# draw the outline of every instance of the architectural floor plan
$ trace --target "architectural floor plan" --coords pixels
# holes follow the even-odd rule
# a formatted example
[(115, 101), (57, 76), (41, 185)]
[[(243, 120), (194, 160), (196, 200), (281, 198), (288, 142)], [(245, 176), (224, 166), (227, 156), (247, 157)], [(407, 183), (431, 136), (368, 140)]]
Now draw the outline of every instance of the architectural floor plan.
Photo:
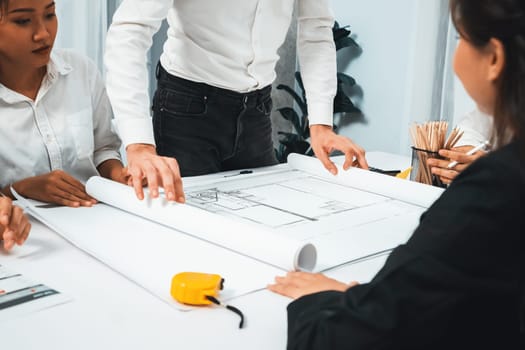
[(423, 208), (381, 195), (336, 183), (311, 175), (293, 171), (288, 173), (279, 173), (258, 178), (223, 182), (212, 187), (195, 189), (187, 193), (188, 204), (213, 213), (265, 226), (298, 239), (309, 239), (369, 223), (412, 212), (421, 213)]

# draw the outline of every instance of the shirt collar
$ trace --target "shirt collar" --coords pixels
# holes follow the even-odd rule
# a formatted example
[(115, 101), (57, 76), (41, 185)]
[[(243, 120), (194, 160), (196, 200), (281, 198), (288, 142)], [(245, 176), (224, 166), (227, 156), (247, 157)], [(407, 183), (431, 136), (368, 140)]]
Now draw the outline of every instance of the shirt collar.
[(52, 79), (56, 79), (57, 75), (66, 75), (70, 73), (73, 69), (71, 65), (64, 60), (62, 55), (54, 51), (51, 54), (50, 62), (48, 63), (47, 70), (47, 74), (48, 78)]
[[(51, 54), (50, 60), (47, 66), (47, 72), (43, 80), (42, 84), (41, 89), (46, 85), (50, 85), (54, 83), (60, 75), (64, 76), (70, 73), (73, 69), (69, 63), (65, 62), (62, 56), (54, 51)], [(9, 89), (0, 83), (0, 99), (10, 104), (26, 101), (28, 99), (23, 96)]]

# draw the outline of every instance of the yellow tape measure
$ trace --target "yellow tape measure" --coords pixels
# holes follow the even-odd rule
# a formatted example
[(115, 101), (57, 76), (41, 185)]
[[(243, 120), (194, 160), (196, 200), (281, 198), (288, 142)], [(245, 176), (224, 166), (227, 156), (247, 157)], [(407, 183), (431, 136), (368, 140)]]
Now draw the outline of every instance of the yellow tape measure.
[(218, 295), (224, 286), (224, 280), (220, 275), (195, 272), (183, 272), (175, 275), (172, 279), (170, 293), (173, 298), (180, 303), (195, 306), (204, 306), (214, 304), (224, 307), (237, 314), (241, 317), (239, 328), (242, 328), (244, 324), (244, 316), (240, 310), (232, 306), (224, 304), (218, 300)]
[(171, 294), (174, 299), (181, 303), (191, 305), (209, 305), (213, 303), (206, 297), (209, 296), (217, 297), (220, 290), (222, 290), (224, 281), (221, 276), (215, 274), (211, 274), (192, 272), (184, 272), (177, 274), (172, 278), (171, 289)]

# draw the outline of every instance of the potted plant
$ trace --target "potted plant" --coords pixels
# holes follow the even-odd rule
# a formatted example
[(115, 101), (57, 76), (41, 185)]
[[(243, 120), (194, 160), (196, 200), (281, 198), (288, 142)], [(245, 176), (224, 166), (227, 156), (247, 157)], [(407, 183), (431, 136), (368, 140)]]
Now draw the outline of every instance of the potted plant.
[[(276, 89), (283, 90), (290, 94), (297, 105), (298, 111), (292, 107), (284, 107), (277, 110), (283, 118), (291, 123), (293, 127), (293, 132), (278, 132), (280, 137), (278, 149), (275, 149), (277, 158), (281, 163), (285, 162), (289, 153), (298, 153), (308, 155), (313, 155), (313, 151), (310, 146), (310, 136), (308, 116), (308, 108), (303, 81), (300, 72), (295, 72), (295, 79), (300, 92), (284, 84), (278, 85)], [(334, 101), (334, 114), (339, 114), (346, 117), (351, 117), (362, 114), (361, 110), (356, 107), (346, 92), (357, 84), (355, 79), (350, 76), (340, 72), (337, 75), (337, 91)], [(351, 32), (348, 26), (340, 27), (336, 21), (332, 29), (334, 42), (337, 51), (345, 48), (352, 47), (359, 48), (358, 44), (350, 37)], [(333, 125), (334, 131), (337, 131), (338, 125)]]

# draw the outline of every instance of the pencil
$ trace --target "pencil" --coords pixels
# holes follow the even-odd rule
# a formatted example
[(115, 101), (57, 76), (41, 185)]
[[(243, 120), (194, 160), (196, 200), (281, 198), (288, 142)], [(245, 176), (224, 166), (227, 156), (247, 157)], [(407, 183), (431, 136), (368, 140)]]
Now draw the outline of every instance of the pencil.
[[(487, 146), (489, 145), (489, 141), (484, 141), (466, 153), (466, 155), (470, 156), (483, 149)], [(448, 164), (447, 168), (449, 169), (453, 168), (458, 165), (458, 161), (452, 161), (452, 162)]]

